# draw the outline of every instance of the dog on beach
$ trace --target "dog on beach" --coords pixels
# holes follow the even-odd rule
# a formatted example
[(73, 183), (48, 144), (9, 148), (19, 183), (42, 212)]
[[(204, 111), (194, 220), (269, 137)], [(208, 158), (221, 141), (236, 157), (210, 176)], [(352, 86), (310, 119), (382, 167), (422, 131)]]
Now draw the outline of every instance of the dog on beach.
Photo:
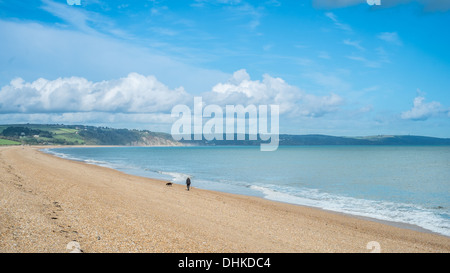
[(172, 184), (173, 183), (170, 182), (166, 183), (166, 186), (172, 186)]

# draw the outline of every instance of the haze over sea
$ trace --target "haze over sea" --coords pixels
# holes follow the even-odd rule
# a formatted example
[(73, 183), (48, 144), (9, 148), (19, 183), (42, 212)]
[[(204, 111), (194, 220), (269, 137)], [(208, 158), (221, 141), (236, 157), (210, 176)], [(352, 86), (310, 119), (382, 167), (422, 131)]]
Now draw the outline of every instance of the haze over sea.
[(280, 146), (276, 152), (261, 152), (258, 146), (199, 146), (197, 147), (97, 147), (44, 149), (44, 151), (61, 157), (112, 168), (134, 175), (169, 180), (175, 183), (184, 184), (187, 177), (191, 177), (193, 187), (261, 197), (272, 200), (307, 206), (394, 222), (414, 225), (450, 237), (450, 146)]

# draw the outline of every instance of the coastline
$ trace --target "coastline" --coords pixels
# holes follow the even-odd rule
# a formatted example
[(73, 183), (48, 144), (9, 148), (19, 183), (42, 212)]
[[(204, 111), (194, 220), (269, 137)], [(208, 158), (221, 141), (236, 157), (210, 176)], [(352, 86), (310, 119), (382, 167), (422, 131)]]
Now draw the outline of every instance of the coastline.
[[(323, 208), (319, 206), (309, 205), (298, 203), (293, 203), (288, 201), (273, 199), (269, 198), (263, 194), (258, 192), (250, 192), (244, 193), (234, 190), (227, 190), (219, 188), (201, 188), (203, 189), (227, 193), (262, 198), (269, 201), (301, 206), (317, 209), (337, 214), (345, 215), (363, 220), (367, 220), (384, 224), (405, 229), (434, 234), (450, 238), (450, 236), (426, 228), (419, 225), (415, 224), (392, 220), (381, 219), (374, 216), (354, 214), (347, 212)], [(43, 146), (38, 150), (42, 151), (46, 149), (71, 148), (106, 148), (110, 147), (115, 148), (123, 148), (132, 147), (134, 146), (112, 145), (79, 145), (63, 146)], [(161, 178), (138, 174), (137, 173), (129, 172), (113, 167), (109, 165), (85, 162), (84, 160), (69, 158), (48, 152), (48, 153), (61, 158), (92, 164), (109, 168), (123, 172), (127, 174), (139, 176), (141, 177), (159, 180), (163, 180), (167, 183), (172, 181)], [(174, 147), (169, 145), (162, 146), (150, 146), (152, 147)], [(189, 147), (192, 145), (181, 145), (180, 147)], [(230, 146), (222, 146), (226, 148)]]
[(314, 208), (267, 200), (263, 198), (210, 191), (195, 188), (189, 192), (181, 185), (165, 186), (165, 181), (129, 175), (112, 169), (56, 157), (38, 150), (44, 148), (57, 148), (61, 146), (14, 146), (0, 148), (0, 166), (2, 170), (0, 178), (1, 195), (0, 234), (0, 252), (67, 252), (66, 245), (71, 241), (78, 241), (85, 252), (368, 252), (367, 242), (378, 241), (382, 252), (450, 252), (450, 237), (400, 228), (375, 221)]

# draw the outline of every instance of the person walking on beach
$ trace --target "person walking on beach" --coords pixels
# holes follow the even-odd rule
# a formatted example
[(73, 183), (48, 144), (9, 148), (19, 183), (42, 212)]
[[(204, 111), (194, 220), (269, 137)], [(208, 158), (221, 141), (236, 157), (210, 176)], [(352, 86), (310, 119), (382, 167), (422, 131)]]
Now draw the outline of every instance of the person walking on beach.
[(187, 190), (189, 191), (191, 183), (189, 176), (186, 180)]

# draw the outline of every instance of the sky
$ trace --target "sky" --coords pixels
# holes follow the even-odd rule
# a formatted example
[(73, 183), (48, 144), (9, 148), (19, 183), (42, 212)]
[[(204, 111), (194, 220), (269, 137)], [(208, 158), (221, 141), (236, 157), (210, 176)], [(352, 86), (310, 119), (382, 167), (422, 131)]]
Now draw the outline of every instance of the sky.
[(381, 0), (381, 5), (369, 5), (366, 0), (314, 0), (294, 1), (272, 0), (150, 0), (132, 1), (80, 0), (80, 5), (70, 5), (68, 0), (0, 0), (0, 124), (35, 123), (81, 124), (169, 132), (174, 121), (170, 111), (177, 103), (192, 106), (196, 96), (201, 96), (205, 105), (280, 105), (280, 134), (325, 134), (339, 136), (398, 135), (420, 135), (450, 138), (450, 0)]

